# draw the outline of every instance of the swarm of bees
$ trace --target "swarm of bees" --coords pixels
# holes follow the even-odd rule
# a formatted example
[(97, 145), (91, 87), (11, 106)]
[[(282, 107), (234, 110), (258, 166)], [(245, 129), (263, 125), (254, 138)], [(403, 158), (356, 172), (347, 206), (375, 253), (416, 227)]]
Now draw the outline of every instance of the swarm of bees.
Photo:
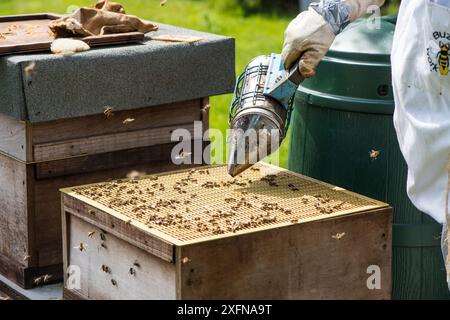
[[(133, 176), (129, 175), (128, 179), (107, 182), (91, 186), (77, 188), (76, 192), (127, 216), (123, 223), (132, 227), (134, 221), (138, 221), (150, 228), (156, 229), (177, 237), (196, 233), (203, 236), (233, 233), (272, 224), (284, 222), (298, 223), (301, 219), (306, 207), (308, 211), (323, 214), (331, 214), (349, 207), (347, 202), (333, 199), (333, 195), (340, 192), (332, 189), (323, 194), (301, 194), (304, 182), (293, 180), (289, 175), (281, 176), (273, 172), (269, 173), (262, 172), (259, 167), (252, 167), (249, 171), (252, 177), (241, 175), (234, 178), (217, 174), (217, 168), (203, 169), (193, 169), (176, 174), (176, 179), (172, 176)], [(279, 201), (277, 194), (285, 195), (294, 201)], [(101, 246), (106, 249), (105, 234), (100, 231)], [(81, 243), (77, 248), (81, 251), (86, 250), (86, 246)], [(214, 194), (215, 201), (209, 203), (209, 194)], [(258, 193), (260, 189), (270, 193)], [(89, 237), (95, 236), (93, 232)]]

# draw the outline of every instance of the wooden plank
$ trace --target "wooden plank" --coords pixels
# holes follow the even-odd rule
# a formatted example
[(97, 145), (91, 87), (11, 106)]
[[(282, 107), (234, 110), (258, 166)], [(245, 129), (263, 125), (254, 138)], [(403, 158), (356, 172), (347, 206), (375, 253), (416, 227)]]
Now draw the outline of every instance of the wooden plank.
[[(23, 53), (41, 51), (48, 51), (55, 38), (49, 31), (48, 25), (50, 21), (57, 19), (61, 16), (50, 14), (34, 14), (32, 15), (24, 15), (6, 16), (0, 17), (0, 33), (5, 34), (5, 39), (0, 41), (0, 55)], [(130, 33), (112, 34), (107, 34), (99, 36), (91, 36), (80, 39), (86, 42), (91, 46), (96, 46), (118, 44), (130, 42), (137, 42), (145, 40), (145, 34), (138, 32), (128, 32)], [(12, 30), (8, 30), (11, 25), (16, 27)]]
[[(29, 182), (27, 179), (27, 166), (13, 159), (0, 154), (0, 250), (0, 254), (4, 255), (11, 259), (19, 265), (26, 267), (31, 263), (27, 257), (34, 255), (29, 250), (29, 243), (32, 239), (29, 238), (28, 219), (29, 212), (27, 194), (27, 189)], [(36, 257), (29, 257), (34, 259)]]
[[(0, 115), (0, 153), (7, 155), (24, 162), (31, 163), (37, 161), (33, 156), (33, 145), (46, 145), (53, 142), (64, 143), (64, 141), (118, 133), (133, 132), (153, 128), (161, 128), (169, 126), (183, 127), (183, 123), (192, 125), (196, 121), (202, 121), (206, 125), (209, 121), (209, 115), (202, 112), (203, 101), (209, 99), (197, 99), (193, 100), (147, 108), (125, 111), (115, 112), (113, 117), (107, 118), (103, 113), (91, 116), (59, 120), (32, 124), (27, 122), (22, 122), (4, 115)], [(134, 121), (124, 124), (125, 119), (134, 119)]]
[(36, 231), (35, 240), (38, 252), (42, 252), (39, 256), (39, 265), (45, 265), (52, 264), (57, 260), (60, 264), (62, 260), (62, 255), (61, 246), (62, 242), (61, 227), (61, 216), (60, 205), (61, 199), (59, 190), (63, 188), (107, 181), (111, 179), (124, 179), (132, 170), (149, 174), (173, 170), (176, 166), (170, 163), (164, 162), (150, 162), (145, 164), (125, 167), (120, 167), (96, 172), (73, 175), (35, 181), (35, 198), (33, 199), (35, 208), (35, 221)]
[(21, 264), (13, 260), (13, 259), (9, 257), (4, 254), (0, 253), (0, 274), (1, 274), (13, 282), (20, 286), (24, 287), (25, 285), (25, 280), (24, 271), (25, 267)]
[(171, 159), (171, 150), (175, 144), (166, 144), (148, 147), (118, 151), (100, 154), (93, 156), (84, 156), (64, 159), (55, 161), (45, 162), (35, 164), (36, 172), (36, 179), (39, 180), (58, 177), (67, 176), (75, 174), (86, 173), (113, 169), (119, 167), (127, 167), (137, 165), (143, 165), (154, 162), (165, 162), (170, 163)]
[(27, 153), (27, 124), (24, 122), (18, 121), (6, 115), (0, 114), (0, 153), (6, 154), (17, 159), (26, 159)]
[[(208, 242), (178, 247), (176, 253), (178, 271), (177, 299), (343, 299), (391, 299), (391, 232), (392, 210), (388, 208), (371, 211), (363, 214), (294, 225), (287, 228), (276, 229)], [(381, 268), (381, 290), (368, 290), (367, 285), (367, 268), (373, 264)], [(346, 234), (339, 240), (332, 237), (340, 233)]]
[(63, 300), (90, 300), (86, 297), (85, 297), (73, 290), (70, 290), (66, 288), (64, 288), (63, 291)]
[(30, 289), (35, 287), (35, 279), (46, 275), (50, 275), (51, 277), (47, 284), (56, 283), (62, 279), (62, 265), (60, 264), (40, 267), (25, 267), (21, 264), (6, 256), (0, 253), (0, 274), (19, 286), (25, 289)]
[[(73, 291), (78, 295), (92, 299), (156, 300), (165, 299), (175, 299), (175, 265), (164, 261), (121, 239), (110, 233), (105, 234), (101, 237), (102, 230), (86, 221), (74, 216), (71, 217), (69, 247), (71, 251), (69, 264), (80, 266), (81, 270), (81, 288)], [(75, 248), (82, 242), (86, 249), (82, 251)], [(96, 232), (90, 237), (91, 232)], [(107, 272), (104, 271), (107, 266)]]
[[(34, 158), (36, 162), (56, 160), (85, 155), (90, 155), (121, 150), (144, 147), (161, 144), (166, 144), (171, 142), (171, 133), (181, 126), (170, 126), (169, 127), (141, 130), (137, 131), (90, 137), (51, 143), (41, 144), (34, 146)], [(186, 124), (182, 126), (193, 134), (194, 128), (194, 124)]]
[(62, 240), (62, 247), (63, 279), (63, 289), (68, 282), (69, 273), (68, 275), (69, 268), (68, 270), (70, 258), (70, 246), (69, 248), (70, 243), (69, 238), (70, 240), (70, 214), (64, 210), (64, 204), (61, 200), (61, 218)]
[[(184, 124), (188, 123), (191, 124), (195, 121), (201, 121), (201, 99), (192, 100), (163, 105), (151, 107), (122, 111), (114, 112), (114, 115), (108, 118), (103, 114), (104, 109), (100, 106), (99, 114), (95, 115), (32, 124), (33, 134), (33, 144), (43, 144), (51, 142), (61, 142), (67, 140), (118, 133), (137, 131), (152, 128), (157, 128)], [(134, 119), (134, 121), (124, 125), (123, 122), (126, 119)]]
[(174, 262), (174, 248), (173, 244), (165, 240), (150, 232), (146, 232), (137, 228), (142, 226), (137, 226), (136, 222), (128, 223), (125, 217), (121, 217), (106, 212), (108, 208), (101, 209), (94, 207), (65, 194), (62, 200), (64, 204), (64, 211), (78, 218), (87, 222), (91, 225), (101, 229), (142, 249), (168, 262)]

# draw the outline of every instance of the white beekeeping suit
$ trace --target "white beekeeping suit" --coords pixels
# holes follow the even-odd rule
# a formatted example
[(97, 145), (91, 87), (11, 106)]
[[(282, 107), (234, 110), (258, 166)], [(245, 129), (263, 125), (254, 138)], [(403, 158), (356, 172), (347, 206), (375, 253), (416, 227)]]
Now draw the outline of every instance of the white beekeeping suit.
[[(394, 123), (401, 150), (408, 165), (408, 178), (407, 189), (410, 199), (418, 209), (428, 214), (444, 225), (444, 231), (442, 235), (443, 252), (447, 268), (450, 272), (450, 266), (448, 262), (448, 250), (446, 206), (447, 201), (448, 169), (450, 146), (450, 75), (449, 71), (450, 37), (450, 0), (416, 0), (414, 1), (402, 1), (398, 18), (392, 54), (392, 69), (394, 93), (396, 106), (394, 116)], [(447, 279), (450, 284), (449, 273)]]
[[(448, 273), (447, 279), (450, 285), (450, 258), (448, 254), (448, 233), (447, 222), (450, 218), (446, 212), (448, 197), (446, 191), (449, 185), (450, 121), (450, 0), (404, 0), (401, 4), (394, 40), (392, 55), (392, 73), (395, 102), (394, 122), (401, 150), (408, 165), (407, 193), (416, 207), (444, 225), (442, 237), (442, 247)], [(302, 12), (288, 27), (285, 34), (285, 42), (282, 54), (287, 68), (291, 67), (296, 61), (300, 59), (300, 71), (306, 78), (314, 76), (318, 64), (330, 47), (336, 35), (343, 30), (348, 23), (365, 14), (371, 5), (381, 6), (385, 0), (323, 0), (318, 4), (313, 4), (308, 11)]]

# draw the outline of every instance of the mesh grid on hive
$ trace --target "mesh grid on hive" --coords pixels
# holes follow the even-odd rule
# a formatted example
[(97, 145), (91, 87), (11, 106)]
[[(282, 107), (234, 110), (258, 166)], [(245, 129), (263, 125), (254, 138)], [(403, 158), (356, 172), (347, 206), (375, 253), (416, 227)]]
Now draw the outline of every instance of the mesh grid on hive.
[(335, 214), (361, 211), (369, 206), (381, 207), (380, 202), (361, 196), (264, 164), (257, 164), (250, 170), (234, 178), (228, 176), (226, 166), (221, 166), (193, 169), (170, 173), (133, 179), (121, 180), (74, 188), (73, 192), (109, 208), (130, 219), (145, 224), (148, 228), (157, 230), (182, 242), (198, 240), (214, 236), (231, 235), (263, 227), (276, 227), (281, 225), (299, 223), (306, 220), (323, 218)]

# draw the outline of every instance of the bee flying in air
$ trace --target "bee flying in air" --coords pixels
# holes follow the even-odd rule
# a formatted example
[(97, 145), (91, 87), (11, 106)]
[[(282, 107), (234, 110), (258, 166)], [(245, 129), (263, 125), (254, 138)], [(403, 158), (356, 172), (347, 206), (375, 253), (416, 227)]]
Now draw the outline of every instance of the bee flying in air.
[(447, 75), (449, 71), (449, 56), (450, 44), (444, 44), (442, 45), (441, 45), (439, 53), (437, 54), (439, 62), (439, 70), (441, 75)]
[(372, 149), (369, 153), (370, 158), (373, 160), (377, 160), (381, 152), (378, 150), (376, 150)]

